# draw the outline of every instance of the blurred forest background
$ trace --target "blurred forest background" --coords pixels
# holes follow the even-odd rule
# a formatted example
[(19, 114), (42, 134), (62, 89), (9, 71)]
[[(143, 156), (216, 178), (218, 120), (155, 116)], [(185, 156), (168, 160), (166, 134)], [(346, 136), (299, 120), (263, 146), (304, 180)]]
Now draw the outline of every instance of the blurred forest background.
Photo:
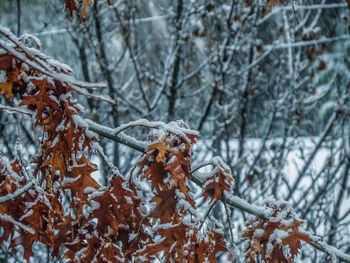
[[(346, 253), (350, 253), (350, 107), (349, 95), (350, 81), (350, 8), (346, 0), (294, 0), (270, 8), (268, 3), (257, 0), (232, 1), (222, 0), (151, 0), (113, 1), (95, 0), (93, 5), (87, 8), (88, 16), (84, 19), (75, 13), (71, 18), (62, 1), (42, 0), (0, 0), (0, 25), (8, 27), (17, 35), (32, 34), (41, 40), (44, 53), (71, 66), (77, 79), (94, 82), (105, 81), (108, 89), (93, 91), (97, 94), (108, 95), (118, 103), (114, 106), (99, 101), (77, 96), (78, 101), (85, 107), (85, 117), (112, 128), (124, 123), (143, 118), (150, 120), (167, 122), (182, 119), (192, 128), (200, 131), (201, 136), (195, 150), (200, 161), (218, 154), (231, 167), (235, 182), (234, 194), (257, 205), (268, 196), (289, 201), (301, 218), (306, 219), (309, 230)], [(16, 119), (0, 110), (0, 153), (11, 159), (19, 136), (22, 144), (28, 149), (28, 155), (34, 154), (40, 144), (40, 132), (33, 128), (30, 121), (20, 121), (22, 133), (18, 136)], [(128, 173), (138, 153), (104, 139), (103, 146), (123, 174)], [(238, 210), (232, 210), (229, 220), (234, 221), (235, 245), (242, 251), (242, 223), (246, 216)], [(327, 262), (321, 252), (305, 246), (299, 258), (300, 262)], [(9, 251), (3, 246), (0, 251), (0, 257), (7, 258), (10, 252), (13, 262), (21, 262), (14, 251)], [(34, 262), (46, 262), (46, 250), (38, 245), (38, 257)], [(100, 166), (100, 183), (106, 181), (103, 162), (96, 158)], [(139, 129), (130, 132), (137, 138), (146, 138), (147, 132)], [(216, 216), (220, 218), (224, 210), (218, 205), (215, 209)], [(0, 97), (1, 103), (5, 103), (5, 97)]]

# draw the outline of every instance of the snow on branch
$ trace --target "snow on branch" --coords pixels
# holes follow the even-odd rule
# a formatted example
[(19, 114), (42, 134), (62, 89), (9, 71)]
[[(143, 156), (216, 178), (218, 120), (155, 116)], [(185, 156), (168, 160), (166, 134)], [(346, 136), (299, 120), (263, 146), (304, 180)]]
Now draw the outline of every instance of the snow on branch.
[(19, 222), (15, 220), (10, 216), (5, 214), (0, 214), (0, 220), (2, 220), (6, 221), (15, 225), (32, 234), (35, 234), (35, 232), (32, 228), (25, 225), (20, 222)]
[(30, 38), (37, 39), (33, 36), (26, 35), (24, 39), (19, 39), (14, 36), (7, 28), (0, 26), (0, 34), (7, 38), (13, 44), (0, 40), (0, 48), (1, 48), (19, 60), (25, 63), (32, 68), (43, 74), (52, 78), (52, 79), (66, 83), (76, 92), (88, 97), (98, 99), (109, 103), (113, 105), (116, 103), (108, 96), (104, 96), (92, 94), (83, 89), (100, 88), (104, 88), (107, 86), (103, 83), (88, 83), (76, 80), (70, 76), (72, 69), (66, 65), (55, 60), (47, 56), (40, 52), (40, 44), (36, 40), (37, 45), (37, 49), (28, 47), (21, 42), (26, 42)]
[(18, 113), (25, 114), (31, 116), (32, 116), (32, 112), (30, 110), (26, 109), (23, 107), (14, 107), (3, 105), (0, 104), (0, 109), (3, 110), (4, 110), (11, 113)]
[[(195, 134), (198, 134), (192, 130), (186, 129), (181, 132), (178, 130), (174, 130), (170, 124), (170, 126), (162, 122), (151, 122), (144, 120), (137, 121), (126, 124), (114, 129), (98, 124), (90, 120), (85, 120), (89, 125), (89, 129), (97, 133), (102, 136), (123, 144), (141, 152), (145, 152), (147, 148), (147, 144), (142, 143), (127, 139), (122, 139), (117, 134), (128, 128), (138, 126), (142, 126), (150, 128), (160, 128), (169, 129), (170, 133), (172, 131), (177, 134), (181, 134), (186, 131), (186, 132), (190, 131)], [(235, 195), (225, 191), (222, 197), (222, 201), (228, 205), (239, 209), (264, 220), (269, 220), (265, 210), (261, 207), (251, 204)], [(342, 252), (338, 249), (323, 242), (319, 241), (320, 237), (312, 236), (313, 241), (307, 243), (319, 250), (330, 255), (333, 255), (345, 262), (350, 262), (350, 256)], [(208, 165), (214, 165), (212, 166), (220, 165), (222, 161), (221, 158), (215, 158), (210, 161), (205, 162), (192, 166), (191, 175), (191, 180), (199, 186), (203, 187), (203, 180), (192, 174), (197, 170)]]
[(23, 187), (19, 189), (18, 189), (13, 193), (8, 193), (7, 195), (3, 196), (0, 197), (0, 203), (3, 203), (9, 200), (15, 199), (17, 197), (21, 195), (33, 186), (35, 184), (32, 182), (30, 182)]
[(127, 123), (127, 124), (120, 125), (119, 127), (114, 129), (113, 133), (116, 135), (125, 130), (129, 128), (140, 126), (143, 127), (155, 129), (162, 129), (166, 131), (181, 137), (185, 139), (188, 139), (188, 134), (195, 135), (193, 136), (198, 136), (199, 134), (198, 132), (190, 129), (186, 128), (184, 122), (171, 122), (168, 124), (165, 123), (160, 121), (154, 122), (149, 121), (145, 119), (139, 119), (139, 120)]
[(130, 147), (131, 148), (140, 152), (144, 152), (147, 148), (148, 144), (145, 143), (137, 140), (132, 137), (126, 136), (122, 133), (118, 135), (115, 134), (115, 130), (111, 128), (101, 125), (91, 120), (87, 119), (85, 119), (86, 123), (90, 126), (88, 128), (92, 131), (104, 137)]
[(350, 262), (350, 255), (346, 254), (333, 246), (331, 246), (324, 242), (320, 241), (314, 241), (316, 242), (312, 242), (308, 243), (308, 244), (321, 251), (330, 255), (333, 255), (339, 259), (345, 262)]
[(328, 9), (347, 8), (349, 4), (345, 3), (333, 3), (331, 4), (324, 4), (304, 5), (294, 5), (294, 8), (292, 5), (288, 6), (274, 7), (271, 12), (259, 20), (258, 19), (257, 25), (259, 25), (263, 23), (269, 19), (272, 16), (279, 13), (284, 10), (288, 11), (292, 11), (295, 12), (295, 10), (313, 10)]
[(268, 45), (267, 48), (279, 49), (292, 48), (302, 47), (306, 46), (315, 45), (340, 41), (349, 41), (350, 39), (350, 35), (340, 35), (342, 36), (330, 37), (325, 37), (318, 39), (307, 41), (302, 41), (291, 43), (277, 43), (272, 45)]

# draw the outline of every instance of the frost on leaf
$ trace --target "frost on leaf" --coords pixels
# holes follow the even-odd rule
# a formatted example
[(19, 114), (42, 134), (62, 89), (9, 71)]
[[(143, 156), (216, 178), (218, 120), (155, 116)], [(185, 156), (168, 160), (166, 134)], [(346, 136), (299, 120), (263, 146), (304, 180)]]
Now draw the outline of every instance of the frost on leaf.
[[(10, 166), (0, 158), (0, 196), (7, 199), (3, 199), (0, 205), (0, 225), (4, 230), (0, 238), (0, 242), (10, 239), (10, 247), (23, 246), (24, 250), (24, 254), (23, 256), (29, 263), (29, 258), (34, 255), (32, 249), (32, 245), (39, 240), (44, 244), (51, 245), (51, 240), (46, 237), (52, 234), (51, 229), (47, 227), (48, 222), (48, 218), (55, 215), (57, 211), (53, 211), (50, 202), (51, 196), (44, 193), (41, 193), (35, 188), (30, 191), (26, 191), (22, 193), (21, 189), (27, 187), (28, 182), (24, 177), (17, 174), (17, 172), (24, 172), (18, 165), (18, 160), (13, 161)], [(14, 198), (10, 198), (8, 194), (19, 195)], [(21, 235), (15, 235), (16, 232)]]
[(221, 159), (222, 158), (214, 158), (213, 162), (216, 166), (212, 176), (208, 177), (205, 181), (203, 186), (204, 190), (203, 197), (204, 197), (204, 201), (211, 197), (215, 203), (217, 202), (222, 198), (224, 190), (229, 192), (231, 189), (229, 182), (232, 182), (233, 180), (229, 167), (226, 166)]
[(217, 262), (216, 253), (219, 252), (227, 252), (226, 245), (221, 233), (217, 232), (215, 229), (209, 230), (203, 235), (196, 225), (188, 225), (180, 221), (178, 224), (167, 224), (159, 225), (156, 230), (156, 233), (163, 237), (166, 237), (157, 242), (150, 242), (145, 250), (141, 251), (140, 254), (146, 257), (148, 261), (155, 260), (160, 253), (164, 253), (164, 257), (168, 260), (165, 262)]
[(161, 214), (160, 210), (164, 203), (171, 202), (171, 198), (175, 198), (175, 195), (171, 194), (172, 189), (178, 189), (180, 193), (184, 195), (184, 199), (192, 206), (194, 206), (194, 201), (189, 195), (189, 191), (188, 182), (191, 176), (190, 173), (190, 168), (192, 157), (191, 145), (194, 141), (194, 137), (193, 134), (185, 134), (185, 138), (168, 131), (162, 131), (157, 134), (152, 136), (154, 142), (150, 144), (147, 150), (147, 155), (139, 162), (141, 178), (150, 179), (152, 188), (156, 191), (155, 199), (154, 200), (157, 204), (156, 213)]
[[(303, 221), (297, 219), (289, 204), (285, 202), (276, 202), (272, 200), (268, 200), (264, 205), (269, 219), (265, 220), (258, 218), (253, 218), (246, 223), (247, 229), (242, 236), (248, 238), (245, 251), (246, 253), (246, 259), (253, 263), (258, 262), (258, 258), (260, 257), (262, 261), (269, 263), (282, 262), (288, 263), (292, 262), (301, 247), (301, 241), (308, 242), (314, 241), (306, 234), (299, 231), (299, 226), (303, 224)], [(289, 247), (289, 253), (284, 253), (285, 247)]]

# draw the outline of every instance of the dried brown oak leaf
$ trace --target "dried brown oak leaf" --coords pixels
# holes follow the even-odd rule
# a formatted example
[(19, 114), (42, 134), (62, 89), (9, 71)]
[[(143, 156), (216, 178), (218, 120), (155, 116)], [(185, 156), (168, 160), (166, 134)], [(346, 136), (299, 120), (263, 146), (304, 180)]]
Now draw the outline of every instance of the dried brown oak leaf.
[(39, 90), (36, 94), (32, 95), (29, 95), (24, 98), (20, 104), (21, 105), (35, 105), (37, 110), (36, 119), (37, 120), (36, 125), (42, 123), (43, 119), (45, 119), (42, 114), (43, 114), (45, 108), (47, 107), (52, 109), (58, 111), (60, 110), (59, 106), (56, 101), (51, 98), (48, 94), (48, 89), (54, 90), (55, 86), (46, 79), (34, 79), (30, 81), (39, 88)]
[(76, 5), (75, 6), (75, 1), (73, 0), (66, 0), (65, 8), (68, 9), (69, 9), (70, 14), (71, 18), (73, 16), (73, 12), (76, 11), (77, 13), (78, 9)]
[(86, 18), (87, 16), (87, 5), (91, 5), (93, 4), (92, 0), (78, 0), (78, 2), (83, 2), (83, 7), (82, 14), (83, 18)]
[[(257, 262), (258, 258), (267, 263), (276, 263), (278, 262), (289, 263), (293, 262), (294, 258), (298, 254), (301, 247), (301, 241), (309, 242), (313, 241), (308, 235), (299, 231), (299, 226), (303, 224), (303, 222), (295, 218), (292, 211), (285, 209), (286, 204), (276, 205), (265, 204), (267, 209), (273, 209), (273, 212), (269, 220), (265, 220), (258, 218), (254, 218), (247, 223), (247, 229), (242, 236), (248, 238), (248, 243), (245, 250), (246, 254), (246, 259), (251, 263)], [(289, 255), (286, 256), (283, 250), (287, 245), (289, 248)]]
[[(5, 66), (7, 66), (7, 59), (6, 61), (4, 57), (2, 62), (0, 59), (0, 63), (3, 63), (3, 65), (0, 65), (0, 70), (4, 68), (6, 72), (7, 77), (7, 81), (5, 83), (1, 83), (0, 81), (0, 95), (5, 94), (8, 101), (10, 101), (14, 96), (12, 89), (13, 89), (13, 85), (16, 83), (21, 84), (21, 82), (19, 79), (18, 81), (19, 71), (17, 67), (14, 68), (10, 67), (10, 68)], [(10, 59), (12, 57), (10, 56), (6, 56)]]
[(219, 167), (215, 169), (218, 169), (216, 173), (211, 177), (206, 180), (204, 184), (204, 194), (203, 192), (204, 201), (208, 199), (209, 197), (213, 199), (215, 203), (219, 201), (222, 197), (223, 195), (223, 191), (225, 190), (229, 192), (231, 189), (229, 182), (234, 180), (233, 179), (231, 175), (230, 170), (223, 168)]
[(97, 193), (89, 200), (97, 203), (97, 205), (92, 211), (89, 216), (89, 220), (97, 219), (97, 223), (96, 228), (100, 231), (105, 234), (112, 235), (116, 235), (118, 232), (120, 227), (125, 228), (129, 223), (129, 221), (132, 221), (133, 213), (133, 201), (135, 197), (132, 191), (125, 188), (124, 184), (125, 180), (121, 176), (117, 176), (110, 181), (111, 186), (107, 187), (104, 191), (105, 192)]
[(159, 218), (161, 223), (165, 223), (173, 221), (173, 217), (176, 212), (176, 206), (178, 201), (175, 195), (175, 189), (171, 189), (169, 190), (159, 192), (156, 196), (153, 197), (152, 202), (156, 202), (156, 207), (152, 212), (151, 216), (156, 217), (154, 218)]
[(157, 258), (158, 253), (162, 253), (167, 262), (187, 262), (192, 263), (213, 262), (217, 262), (216, 253), (219, 252), (223, 252), (227, 251), (226, 245), (222, 234), (215, 230), (211, 230), (205, 233), (203, 233), (197, 229), (194, 225), (192, 226), (187, 225), (182, 222), (175, 224), (170, 224), (170, 223), (159, 225), (156, 231), (160, 236), (165, 237), (158, 241), (150, 241), (145, 250), (141, 252), (148, 260), (151, 260)]
[(92, 172), (96, 171), (95, 166), (88, 160), (83, 156), (77, 160), (77, 165), (70, 168), (69, 173), (70, 177), (65, 177), (65, 182), (64, 180), (60, 189), (69, 189), (72, 191), (74, 198), (72, 205), (72, 208), (74, 205), (77, 209), (78, 219), (82, 216), (83, 207), (85, 204), (89, 205), (90, 203), (88, 199), (89, 194), (92, 190), (100, 188), (100, 185), (96, 181), (91, 175)]
[(217, 262), (216, 253), (219, 252), (226, 252), (227, 250), (225, 240), (222, 234), (213, 228), (212, 230), (207, 233), (206, 232), (207, 237), (200, 240), (195, 250), (195, 257), (193, 261), (189, 261), (194, 263), (199, 262)]

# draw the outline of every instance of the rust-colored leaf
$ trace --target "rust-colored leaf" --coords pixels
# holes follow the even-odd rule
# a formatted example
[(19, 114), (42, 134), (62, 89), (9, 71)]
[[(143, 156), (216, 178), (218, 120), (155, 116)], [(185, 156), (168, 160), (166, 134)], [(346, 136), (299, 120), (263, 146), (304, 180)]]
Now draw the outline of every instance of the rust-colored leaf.
[[(308, 242), (314, 241), (306, 234), (299, 231), (299, 226), (304, 223), (294, 218), (287, 218), (287, 215), (293, 216), (292, 212), (287, 213), (283, 212), (282, 206), (275, 205), (271, 206), (267, 204), (265, 209), (273, 209), (272, 220), (265, 220), (258, 218), (253, 219), (247, 224), (248, 228), (242, 236), (249, 239), (248, 245), (245, 251), (246, 253), (246, 259), (250, 262), (255, 263), (257, 258), (260, 256), (262, 260), (268, 263), (282, 262), (287, 263), (292, 262), (301, 247), (301, 241)], [(283, 247), (288, 246), (290, 250), (290, 257), (287, 257), (283, 252)]]
[(207, 179), (204, 184), (204, 194), (203, 192), (204, 201), (208, 199), (209, 197), (213, 199), (215, 203), (219, 201), (222, 197), (223, 195), (223, 191), (225, 190), (229, 192), (231, 189), (229, 182), (234, 180), (233, 179), (229, 170), (225, 169), (219, 167), (218, 171), (217, 172), (214, 176)]
[(69, 189), (73, 192), (74, 199), (71, 207), (75, 206), (78, 214), (78, 218), (82, 217), (83, 206), (86, 204), (90, 204), (88, 200), (89, 193), (95, 189), (101, 188), (97, 181), (91, 176), (92, 171), (93, 172), (97, 170), (92, 166), (91, 166), (89, 161), (86, 161), (86, 157), (82, 157), (77, 160), (77, 165), (71, 168), (69, 173), (70, 177), (67, 176), (63, 182), (63, 184), (59, 189)]
[(175, 195), (175, 191), (174, 189), (170, 189), (170, 190), (159, 192), (152, 200), (152, 201), (157, 203), (157, 205), (153, 212), (152, 211), (152, 216), (160, 219), (161, 223), (171, 222), (175, 213), (176, 209), (177, 200)]
[(71, 18), (72, 16), (73, 18), (73, 12), (76, 11), (77, 13), (78, 9), (76, 5), (75, 6), (75, 1), (73, 0), (66, 0), (65, 8), (69, 10)]
[(6, 54), (8, 55), (4, 55), (0, 56), (0, 70), (4, 70), (6, 71), (11, 67), (13, 59), (13, 57), (14, 56)]
[(12, 90), (12, 86), (13, 84), (8, 82), (6, 83), (0, 83), (0, 95), (5, 94), (6, 94), (6, 97), (9, 102), (13, 97), (14, 96)]
[(288, 245), (290, 249), (290, 252), (292, 256), (292, 260), (299, 252), (300, 247), (301, 249), (301, 243), (300, 241), (308, 242), (312, 242), (313, 241), (307, 234), (299, 232), (299, 226), (303, 224), (303, 222), (295, 219), (290, 227), (288, 228), (292, 230), (289, 236), (284, 239), (283, 240), (283, 245)]
[[(7, 82), (5, 83), (0, 83), (0, 95), (5, 94), (8, 101), (10, 101), (14, 96), (13, 91), (12, 91), (14, 83), (21, 83), (18, 79), (19, 72), (18, 68), (13, 68), (15, 69), (8, 69), (6, 70), (7, 78)], [(6, 67), (7, 66), (6, 63), (7, 62), (4, 58), (4, 65), (2, 66)], [(10, 58), (12, 57), (7, 56)]]
[(35, 105), (36, 107), (37, 113), (36, 117), (37, 121), (37, 124), (43, 120), (43, 112), (46, 107), (59, 111), (60, 110), (59, 106), (56, 101), (49, 97), (48, 93), (48, 89), (54, 89), (55, 87), (45, 79), (41, 80), (32, 80), (32, 83), (36, 85), (39, 89), (39, 90), (36, 95), (31, 95), (27, 96), (22, 100), (21, 105)]
[(82, 17), (85, 18), (87, 17), (87, 7), (88, 5), (92, 5), (93, 4), (92, 0), (78, 0), (79, 2), (83, 2), (83, 4)]

